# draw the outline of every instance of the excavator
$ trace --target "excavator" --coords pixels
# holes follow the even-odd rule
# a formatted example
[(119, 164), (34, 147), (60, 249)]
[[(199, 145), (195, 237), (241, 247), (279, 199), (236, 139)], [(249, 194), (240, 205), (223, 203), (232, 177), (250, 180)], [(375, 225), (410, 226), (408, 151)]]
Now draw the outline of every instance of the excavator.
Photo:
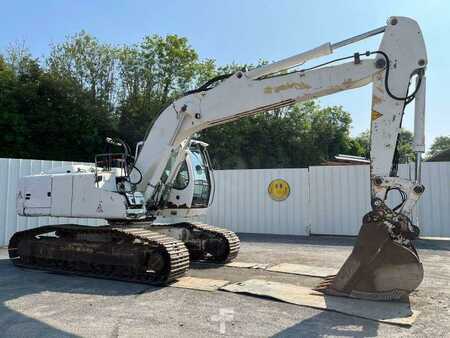
[[(9, 257), (16, 266), (66, 273), (154, 284), (167, 284), (182, 276), (188, 269), (191, 261), (204, 260), (222, 263), (230, 261), (238, 255), (240, 243), (235, 233), (203, 222), (214, 193), (214, 179), (206, 144), (193, 138), (199, 131), (248, 116), (289, 106), (297, 103), (372, 84), (370, 170), (371, 200), (372, 210), (365, 215), (353, 251), (336, 275), (325, 278), (315, 289), (326, 294), (376, 300), (394, 300), (406, 296), (418, 287), (423, 278), (423, 267), (413, 243), (419, 234), (419, 228), (411, 222), (413, 208), (425, 189), (421, 182), (421, 155), (424, 151), (424, 124), (427, 54), (421, 30), (415, 20), (405, 17), (390, 17), (386, 25), (336, 43), (326, 43), (318, 47), (282, 60), (255, 68), (215, 77), (196, 89), (185, 93), (165, 108), (159, 115), (144, 140), (137, 144), (135, 153), (120, 139), (107, 139), (111, 151), (95, 156), (95, 164), (67, 166), (36, 175), (23, 177), (17, 187), (17, 214), (25, 216), (45, 216), (105, 219), (108, 225), (97, 227), (73, 224), (48, 225), (15, 233), (9, 242)], [(416, 153), (415, 178), (410, 180), (397, 176), (398, 151), (398, 139), (405, 107), (414, 100), (414, 149)], [(379, 34), (383, 36), (378, 49), (328, 61), (306, 68), (301, 65), (309, 61), (332, 54), (335, 50)], [(387, 196), (396, 191), (401, 198), (400, 205), (390, 206)]]

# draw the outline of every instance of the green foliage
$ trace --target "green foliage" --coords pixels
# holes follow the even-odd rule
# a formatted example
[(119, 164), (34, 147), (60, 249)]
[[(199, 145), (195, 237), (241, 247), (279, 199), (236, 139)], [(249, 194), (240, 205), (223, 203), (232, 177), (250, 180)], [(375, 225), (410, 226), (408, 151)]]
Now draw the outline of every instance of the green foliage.
[(353, 139), (356, 148), (358, 149), (356, 153), (357, 156), (361, 156), (367, 158), (371, 157), (370, 156), (370, 131), (366, 130)]
[(79, 87), (77, 83), (61, 77), (56, 78), (50, 73), (42, 69), (37, 60), (25, 55), (15, 64), (7, 64), (3, 59), (1, 63), (0, 76), (0, 112), (1, 119), (0, 130), (0, 157), (14, 157), (48, 159), (92, 161), (93, 155), (103, 149), (104, 138), (112, 133), (112, 129), (105, 128), (104, 115), (98, 102), (92, 98), (88, 92)]
[(437, 155), (438, 154), (449, 149), (450, 149), (450, 136), (441, 136), (436, 138), (433, 142), (427, 155), (427, 159)]
[(351, 120), (350, 115), (340, 107), (334, 107), (322, 108), (312, 100), (289, 108), (250, 117), (231, 123), (211, 128), (201, 132), (200, 138), (210, 144), (210, 152), (217, 168), (223, 169), (236, 168), (265, 168), (302, 167), (319, 164), (339, 153), (354, 153), (354, 145), (349, 135)]
[(407, 130), (403, 129), (400, 132), (399, 137), (399, 141), (397, 147), (398, 152), (399, 156), (399, 163), (406, 163), (415, 161), (415, 154), (413, 148), (413, 133)]
[(100, 101), (104, 104), (114, 103), (115, 93), (115, 83), (116, 49), (107, 44), (101, 43), (95, 38), (83, 31), (73, 36), (67, 38), (67, 40), (61, 44), (53, 46), (52, 52), (47, 60), (49, 71), (52, 75), (59, 79), (70, 80), (84, 89), (89, 92), (93, 99)]
[(0, 56), (0, 141), (2, 146), (0, 148), (0, 157), (7, 157), (11, 155), (20, 156), (23, 154), (23, 146), (25, 142), (25, 124), (24, 117), (20, 110), (17, 98), (21, 95), (17, 77), (10, 64), (7, 64), (4, 57)]
[[(95, 154), (103, 151), (106, 136), (119, 136), (132, 146), (145, 137), (146, 130), (151, 126), (161, 110), (183, 93), (199, 86), (217, 75), (234, 73), (244, 68), (251, 69), (253, 65), (232, 64), (218, 67), (212, 59), (201, 60), (185, 38), (174, 35), (161, 36), (149, 35), (136, 45), (116, 47), (102, 42), (84, 31), (66, 39), (63, 43), (54, 45), (48, 58), (42, 61), (33, 58), (23, 45), (11, 46), (0, 59), (0, 156), (80, 161), (92, 161)], [(210, 151), (219, 168), (248, 168), (303, 167), (322, 163), (340, 153), (369, 157), (369, 133), (365, 132), (355, 138), (350, 138), (351, 117), (340, 107), (322, 107), (312, 101), (242, 119), (235, 122), (204, 130), (197, 136), (210, 144)], [(399, 147), (401, 161), (412, 158), (411, 133), (402, 130)], [(437, 151), (448, 144), (448, 138), (438, 138), (430, 153)], [(257, 67), (268, 63), (260, 59)]]
[(117, 110), (119, 117), (119, 134), (133, 145), (143, 139), (146, 131), (158, 115), (161, 110), (182, 93), (192, 88), (193, 84), (202, 80), (205, 73), (212, 73), (215, 66), (212, 60), (200, 61), (196, 52), (188, 43), (187, 39), (173, 35), (169, 35), (164, 38), (154, 35), (146, 37), (140, 44), (130, 47), (124, 47), (118, 50), (118, 68), (120, 83), (118, 88), (119, 98), (119, 105)]

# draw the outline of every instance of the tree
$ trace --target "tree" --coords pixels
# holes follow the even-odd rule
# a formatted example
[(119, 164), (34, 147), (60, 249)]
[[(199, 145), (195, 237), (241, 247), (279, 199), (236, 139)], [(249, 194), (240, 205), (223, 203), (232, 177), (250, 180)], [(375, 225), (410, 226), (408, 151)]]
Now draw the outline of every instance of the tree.
[[(0, 156), (11, 157), (30, 157), (47, 159), (92, 161), (94, 154), (103, 151), (105, 136), (119, 136), (133, 146), (145, 137), (146, 131), (164, 108), (186, 92), (199, 86), (217, 75), (231, 74), (244, 68), (253, 69), (253, 65), (232, 64), (218, 67), (212, 59), (201, 60), (186, 38), (175, 35), (159, 36), (155, 35), (147, 36), (137, 45), (117, 47), (104, 43), (83, 31), (66, 39), (63, 43), (53, 46), (51, 53), (45, 62), (33, 58), (23, 45), (11, 46), (4, 57), (0, 57), (0, 127), (2, 146)], [(205, 130), (195, 136), (211, 144), (210, 151), (219, 168), (248, 168), (303, 167), (322, 163), (340, 153), (363, 156), (369, 156), (369, 133), (365, 132), (356, 138), (350, 138), (351, 117), (342, 107), (320, 107), (314, 100), (265, 113), (261, 113), (230, 123)], [(405, 162), (407, 157), (412, 158), (412, 134), (402, 130), (399, 144), (400, 160)], [(258, 66), (264, 65), (266, 61), (259, 61)]]
[(91, 93), (83, 90), (72, 82), (62, 79), (54, 79), (50, 74), (42, 73), (37, 75), (36, 86), (30, 87), (27, 92), (28, 100), (22, 102), (22, 108), (26, 113), (26, 121), (28, 129), (28, 153), (30, 157), (36, 157), (40, 159), (53, 159), (92, 162), (95, 154), (103, 151), (105, 138), (114, 132), (105, 128), (102, 108), (92, 103)]
[[(91, 140), (92, 144), (85, 145), (83, 158), (92, 160), (96, 150), (103, 149), (104, 141), (106, 136), (117, 136), (117, 120), (116, 116), (117, 82), (116, 68), (117, 62), (117, 50), (109, 44), (102, 43), (84, 31), (67, 38), (63, 43), (54, 45), (46, 62), (48, 75), (47, 80), (49, 85), (52, 80), (56, 83), (60, 83), (67, 93), (64, 99), (71, 99), (80, 105), (80, 114), (83, 120), (73, 116), (75, 120), (86, 124), (86, 129), (73, 130), (70, 138), (77, 140)], [(95, 129), (88, 127), (95, 121)], [(75, 109), (68, 103), (68, 110)], [(63, 99), (62, 95), (59, 99)]]
[(450, 149), (450, 136), (440, 136), (434, 139), (426, 158), (430, 158), (446, 150)]
[(6, 62), (4, 57), (0, 55), (0, 145), (0, 157), (20, 157), (24, 155), (24, 148), (26, 137), (26, 127), (23, 113), (20, 110), (17, 103), (17, 97), (19, 94), (19, 85), (17, 77), (11, 65)]
[(357, 146), (355, 146), (359, 149), (358, 151), (358, 155), (356, 156), (361, 156), (367, 158), (371, 157), (370, 156), (370, 131), (366, 130), (353, 139), (353, 140)]
[(264, 168), (303, 167), (320, 164), (339, 153), (348, 153), (353, 151), (354, 145), (349, 135), (351, 120), (350, 115), (340, 107), (321, 108), (315, 101), (310, 101), (287, 108), (266, 113), (262, 113), (227, 124), (215, 127), (202, 131), (200, 135), (201, 139), (210, 144), (210, 151), (217, 168), (223, 169), (240, 168)]
[[(1, 140), (0, 156), (60, 160), (92, 161), (94, 154), (102, 150), (105, 137), (111, 134), (111, 130), (104, 130), (103, 112), (99, 112), (103, 106), (92, 99), (91, 93), (80, 86), (76, 81), (50, 73), (40, 65), (38, 60), (25, 53), (14, 53), (14, 59), (9, 56), (0, 60), (0, 112), (1, 120), (0, 124)], [(5, 60), (14, 60), (11, 63)]]
[(79, 85), (90, 93), (93, 99), (99, 100), (106, 104), (110, 104), (110, 110), (113, 109), (113, 104), (115, 99), (116, 63), (116, 50), (108, 44), (101, 43), (85, 31), (81, 32), (67, 38), (65, 42), (53, 46), (51, 53), (47, 61), (50, 73), (59, 78), (75, 81)]
[(99, 41), (83, 31), (54, 46), (50, 55), (42, 65), (38, 59), (34, 59), (22, 45), (9, 48), (6, 55), (0, 59), (0, 108), (2, 139), (1, 155), (9, 157), (36, 157), (48, 159), (92, 160), (95, 153), (101, 151), (106, 136), (120, 136), (133, 145), (144, 137), (146, 131), (163, 107), (183, 93), (205, 80), (217, 70), (213, 60), (199, 60), (197, 53), (188, 43), (187, 39), (172, 35), (161, 37), (155, 35), (147, 37), (137, 46), (117, 48)]
[(402, 129), (399, 134), (399, 141), (397, 146), (398, 154), (398, 159), (399, 163), (406, 163), (410, 162), (415, 161), (415, 154), (413, 148), (413, 133), (405, 129)]
[(132, 145), (143, 139), (147, 130), (163, 108), (177, 97), (201, 81), (208, 75), (213, 73), (215, 66), (212, 60), (200, 61), (196, 52), (188, 43), (187, 39), (173, 35), (162, 37), (154, 35), (145, 37), (139, 45), (121, 48), (118, 53), (119, 65), (120, 86), (118, 90), (120, 99), (118, 109), (119, 119), (119, 133)]

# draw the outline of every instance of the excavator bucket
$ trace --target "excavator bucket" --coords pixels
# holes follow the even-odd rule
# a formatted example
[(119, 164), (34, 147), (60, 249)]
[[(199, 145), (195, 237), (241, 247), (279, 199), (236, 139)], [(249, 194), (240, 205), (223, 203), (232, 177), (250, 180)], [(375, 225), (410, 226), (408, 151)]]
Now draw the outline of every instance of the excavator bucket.
[(391, 239), (386, 226), (382, 221), (377, 223), (366, 223), (362, 225), (355, 245), (351, 254), (336, 275), (328, 277), (315, 289), (326, 294), (374, 300), (391, 300), (403, 298), (417, 288), (423, 279), (423, 268), (416, 251), (413, 246), (407, 247)]

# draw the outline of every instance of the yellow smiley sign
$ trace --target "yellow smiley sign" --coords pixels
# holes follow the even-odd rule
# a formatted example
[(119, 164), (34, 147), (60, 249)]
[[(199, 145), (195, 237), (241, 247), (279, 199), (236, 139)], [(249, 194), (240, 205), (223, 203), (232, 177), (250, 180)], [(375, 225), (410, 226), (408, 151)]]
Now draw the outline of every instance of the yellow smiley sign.
[(275, 179), (269, 184), (268, 189), (269, 196), (274, 200), (277, 201), (281, 201), (286, 200), (290, 193), (290, 187), (287, 181), (286, 181), (282, 179)]

